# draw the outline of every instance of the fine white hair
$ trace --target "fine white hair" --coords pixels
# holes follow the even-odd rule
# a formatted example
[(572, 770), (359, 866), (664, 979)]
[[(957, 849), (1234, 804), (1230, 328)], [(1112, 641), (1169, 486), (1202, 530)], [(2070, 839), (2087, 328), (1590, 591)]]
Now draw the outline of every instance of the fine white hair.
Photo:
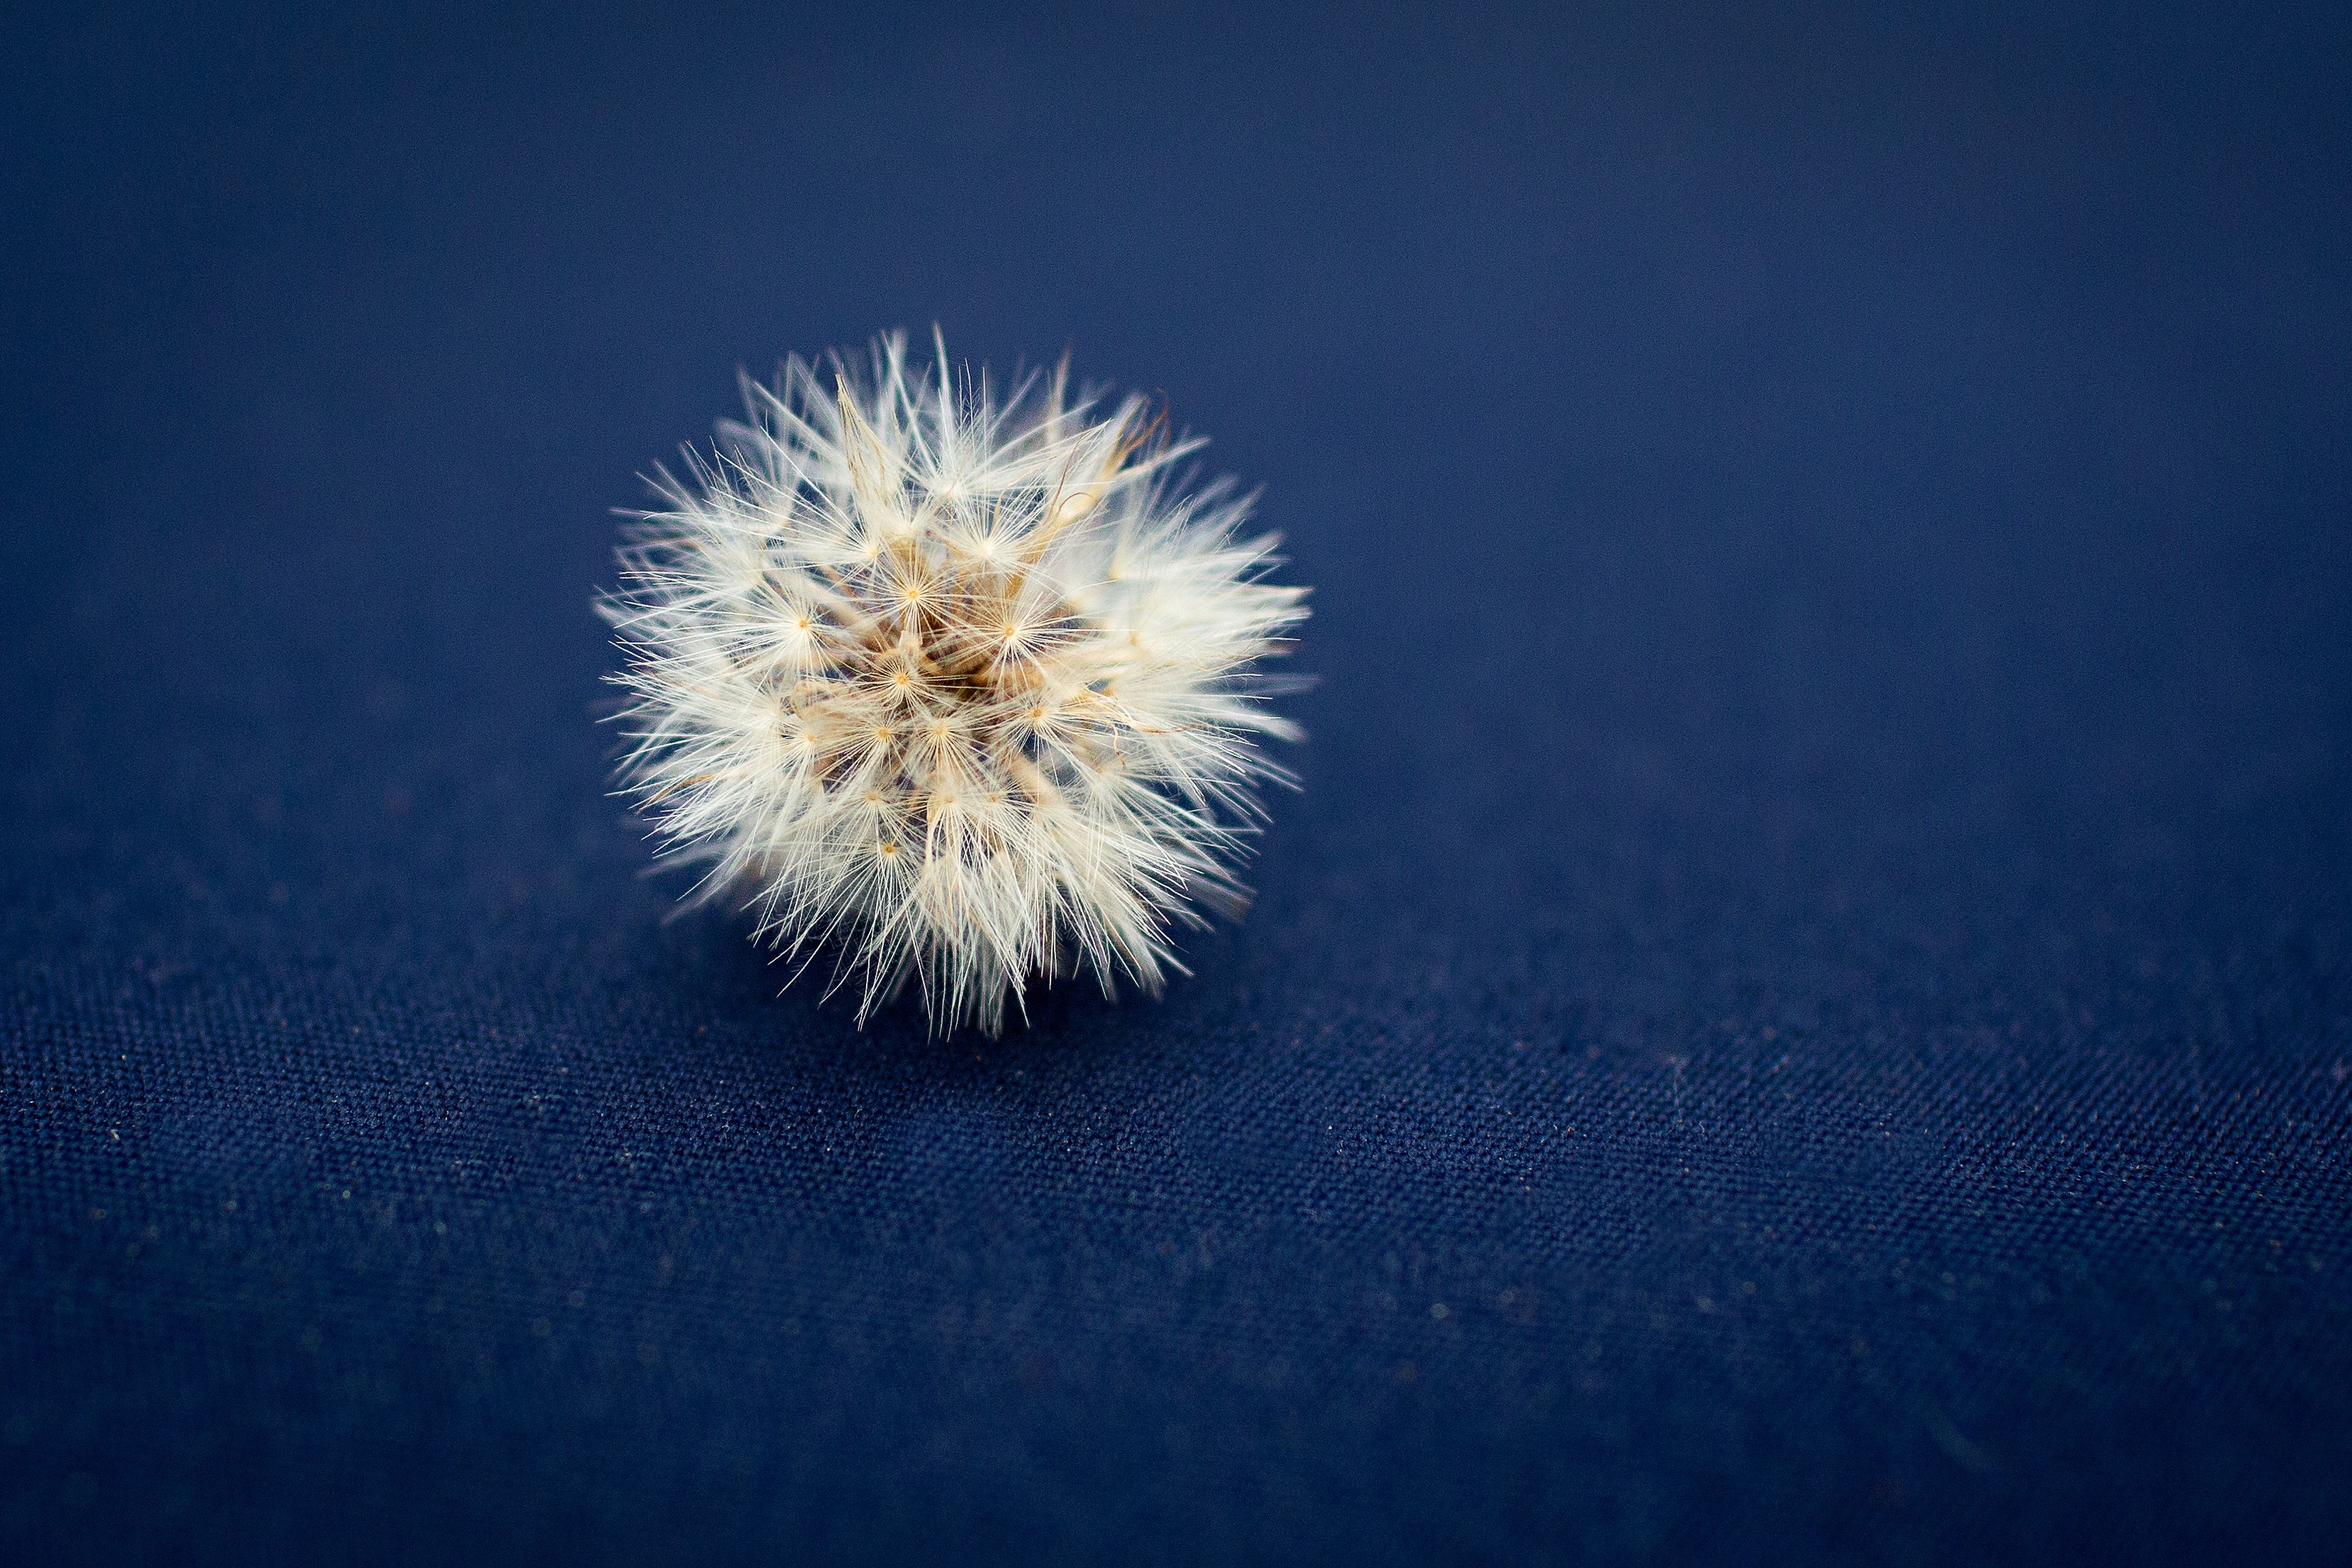
[(933, 1027), (999, 1030), (1026, 982), (1090, 969), (1108, 994), (1122, 975), (1155, 995), (1176, 960), (1170, 927), (1246, 906), (1234, 869), (1259, 813), (1254, 786), (1289, 778), (1255, 743), (1299, 734), (1264, 703), (1281, 685), (1257, 669), (1306, 615), (1304, 590), (1267, 583), (1276, 537), (1242, 535), (1254, 500), (1223, 479), (1196, 489), (1174, 466), (1202, 444), (1171, 436), (1143, 397), (1073, 396), (1065, 365), (1021, 377), (1000, 401), (983, 371), (959, 385), (940, 340), (932, 365), (909, 370), (903, 334), (892, 333), (864, 355), (788, 361), (772, 387), (743, 379), (749, 422), (721, 423), (716, 450), (656, 477), (661, 508), (631, 515), (617, 589), (599, 603), (625, 653), (623, 789), (664, 841), (661, 861), (701, 863), (692, 902), (740, 893), (763, 939), (796, 966), (829, 951), (836, 985), (860, 985), (859, 1022), (914, 980)]

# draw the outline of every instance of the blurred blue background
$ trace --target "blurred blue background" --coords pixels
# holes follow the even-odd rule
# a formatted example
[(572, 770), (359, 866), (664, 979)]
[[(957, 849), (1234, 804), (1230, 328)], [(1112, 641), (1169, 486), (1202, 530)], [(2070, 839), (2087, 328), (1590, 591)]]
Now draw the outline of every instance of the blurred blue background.
[[(2352, 1518), (2352, 26), (2342, 11), (1902, 7), (1328, 10), (1107, 5), (996, 14), (929, 7), (503, 13), (80, 9), (13, 17), (0, 44), (0, 423), (10, 494), (0, 565), (0, 1555), (14, 1561), (1604, 1562), (2341, 1559)], [(1153, 392), (1252, 483), (1313, 600), (1303, 795), (1276, 801), (1248, 922), (1188, 944), (1196, 974), (1156, 1005), (1056, 989), (995, 1042), (789, 994), (723, 915), (678, 921), (608, 789), (604, 633), (587, 609), (641, 474), (734, 410), (736, 369), (936, 321), (973, 361), (1050, 361)]]

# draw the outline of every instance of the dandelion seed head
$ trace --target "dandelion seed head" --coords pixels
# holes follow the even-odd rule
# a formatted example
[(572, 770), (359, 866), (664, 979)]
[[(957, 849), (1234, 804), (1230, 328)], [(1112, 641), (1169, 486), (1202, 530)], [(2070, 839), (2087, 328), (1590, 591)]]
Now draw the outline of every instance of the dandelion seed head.
[(1265, 705), (1276, 685), (1261, 669), (1306, 614), (1303, 590), (1269, 583), (1275, 538), (1243, 534), (1253, 502), (1223, 480), (1197, 488), (1175, 467), (1202, 444), (1171, 436), (1142, 398), (1073, 394), (1065, 368), (1024, 377), (1000, 399), (984, 373), (958, 382), (940, 345), (930, 366), (909, 368), (903, 335), (887, 335), (863, 357), (788, 361), (772, 386), (744, 382), (749, 420), (722, 424), (718, 447), (656, 478), (660, 507), (636, 516), (621, 551), (621, 585), (599, 604), (625, 653), (623, 787), (663, 841), (663, 859), (701, 867), (690, 901), (740, 895), (759, 936), (800, 967), (829, 954), (835, 980), (859, 991), (859, 1020), (913, 984), (934, 1027), (999, 1030), (1029, 980), (1089, 971), (1109, 993), (1123, 977), (1155, 994), (1178, 963), (1171, 930), (1246, 904), (1234, 872), (1259, 811), (1255, 786), (1288, 778), (1259, 744), (1298, 733)]

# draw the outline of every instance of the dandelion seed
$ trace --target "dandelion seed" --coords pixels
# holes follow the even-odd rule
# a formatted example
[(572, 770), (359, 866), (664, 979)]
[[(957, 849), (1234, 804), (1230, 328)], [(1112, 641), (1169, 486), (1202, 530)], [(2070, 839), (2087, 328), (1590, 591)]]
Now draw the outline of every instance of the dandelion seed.
[(1170, 437), (1141, 398), (1072, 397), (1066, 369), (1024, 377), (999, 402), (983, 373), (959, 387), (941, 345), (930, 368), (909, 371), (902, 334), (877, 340), (866, 363), (789, 361), (773, 387), (744, 382), (750, 423), (722, 424), (717, 450), (656, 479), (662, 509), (637, 514), (621, 552), (621, 586), (599, 604), (625, 655), (624, 788), (663, 840), (662, 860), (704, 867), (690, 901), (741, 894), (761, 938), (800, 966), (829, 952), (835, 981), (860, 989), (859, 1021), (914, 982), (933, 1027), (999, 1029), (1028, 981), (1090, 971), (1108, 994), (1122, 976), (1155, 995), (1177, 961), (1171, 929), (1246, 905), (1234, 871), (1260, 811), (1254, 786), (1289, 779), (1257, 746), (1298, 731), (1264, 705), (1282, 686), (1258, 670), (1306, 615), (1304, 590), (1267, 583), (1276, 538), (1241, 535), (1253, 502), (1223, 480), (1195, 490), (1173, 468), (1202, 443)]

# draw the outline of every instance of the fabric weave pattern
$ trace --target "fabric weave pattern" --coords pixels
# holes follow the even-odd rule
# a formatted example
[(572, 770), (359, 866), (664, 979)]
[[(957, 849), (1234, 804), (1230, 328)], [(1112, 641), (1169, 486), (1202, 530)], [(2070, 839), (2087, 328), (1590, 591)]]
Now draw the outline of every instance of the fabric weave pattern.
[[(137, 15), (27, 18), (0, 64), (0, 432), (13, 476), (0, 674), (0, 1563), (2330, 1563), (2352, 1530), (2352, 466), (2343, 17), (1664, 14), (870, 16), (856, 6), (803, 20)], [(1045, 357), (1156, 393), (1254, 482), (1316, 609), (1300, 644), (1303, 782), (1256, 843), (1247, 920), (1186, 938), (1164, 1000), (1033, 990), (1030, 1028), (991, 1040), (790, 992), (723, 910), (679, 918), (610, 788), (606, 634), (585, 610), (645, 456), (704, 434), (738, 365), (932, 321), (978, 361)]]

